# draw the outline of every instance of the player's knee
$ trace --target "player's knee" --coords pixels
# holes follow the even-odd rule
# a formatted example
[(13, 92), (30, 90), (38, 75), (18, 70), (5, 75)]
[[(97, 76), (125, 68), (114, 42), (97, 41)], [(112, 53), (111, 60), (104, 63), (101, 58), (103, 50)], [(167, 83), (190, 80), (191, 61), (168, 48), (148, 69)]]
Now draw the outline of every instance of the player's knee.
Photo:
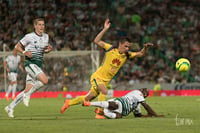
[(122, 118), (122, 115), (120, 113), (116, 113), (116, 119)]
[(48, 84), (48, 79), (47, 79), (43, 81), (44, 86), (45, 85)]
[(108, 109), (113, 110), (114, 110), (118, 109), (118, 105), (114, 102), (113, 101), (109, 102), (109, 104)]
[(42, 73), (40, 74), (39, 74), (37, 78), (39, 79), (37, 80), (40, 80), (44, 85), (48, 84), (48, 80), (47, 76), (43, 73)]
[(105, 89), (101, 91), (102, 94), (107, 95), (108, 91), (109, 90)]
[(48, 84), (48, 79), (46, 78), (42, 78), (44, 79), (40, 80), (43, 84), (44, 85)]

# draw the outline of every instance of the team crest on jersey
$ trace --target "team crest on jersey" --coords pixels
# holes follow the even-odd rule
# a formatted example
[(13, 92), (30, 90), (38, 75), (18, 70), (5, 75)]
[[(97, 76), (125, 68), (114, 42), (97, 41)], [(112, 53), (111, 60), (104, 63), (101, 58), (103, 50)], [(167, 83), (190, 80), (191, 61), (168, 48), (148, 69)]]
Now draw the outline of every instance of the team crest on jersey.
[(118, 67), (121, 63), (119, 59), (116, 58), (112, 60), (112, 64), (117, 64)]
[(38, 49), (38, 46), (35, 45), (35, 49)]

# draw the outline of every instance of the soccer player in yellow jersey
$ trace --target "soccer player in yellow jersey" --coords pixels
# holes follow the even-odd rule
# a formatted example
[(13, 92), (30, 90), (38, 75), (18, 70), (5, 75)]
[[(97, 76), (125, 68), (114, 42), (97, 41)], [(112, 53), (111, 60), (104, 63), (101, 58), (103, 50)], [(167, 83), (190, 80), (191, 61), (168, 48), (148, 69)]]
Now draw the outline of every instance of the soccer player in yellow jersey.
[[(141, 57), (144, 55), (149, 47), (153, 46), (153, 44), (151, 43), (144, 44), (144, 47), (138, 52), (131, 52), (129, 51), (130, 43), (129, 39), (124, 37), (120, 38), (119, 42), (118, 47), (116, 47), (112, 45), (101, 40), (101, 39), (105, 33), (110, 27), (111, 24), (108, 18), (105, 21), (103, 30), (97, 35), (94, 41), (98, 46), (102, 47), (106, 51), (103, 63), (102, 64), (92, 75), (90, 81), (91, 82), (91, 86), (90, 90), (87, 95), (84, 96), (80, 96), (71, 100), (67, 99), (66, 99), (64, 104), (62, 108), (61, 109), (61, 113), (65, 113), (63, 112), (70, 106), (82, 103), (84, 101), (82, 100), (90, 101), (95, 98), (99, 95), (98, 100), (99, 101), (103, 101), (107, 98), (106, 97), (108, 91), (106, 87), (111, 80), (127, 60), (128, 58)], [(96, 117), (98, 119), (103, 119), (104, 117), (97, 114)]]

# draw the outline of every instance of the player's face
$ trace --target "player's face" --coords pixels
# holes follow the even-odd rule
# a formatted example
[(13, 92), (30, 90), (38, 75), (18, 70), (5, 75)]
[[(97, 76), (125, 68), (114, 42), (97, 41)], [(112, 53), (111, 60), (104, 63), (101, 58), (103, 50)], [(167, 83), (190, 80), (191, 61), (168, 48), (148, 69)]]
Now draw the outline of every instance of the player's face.
[(145, 88), (143, 88), (142, 91), (144, 98), (148, 97), (148, 90)]
[(14, 56), (18, 55), (17, 54), (17, 51), (15, 49), (12, 51)]
[(44, 32), (45, 28), (45, 26), (44, 21), (38, 21), (36, 22), (38, 23), (34, 24), (35, 32), (40, 35)]
[(125, 43), (119, 43), (119, 51), (120, 53), (124, 53), (129, 51), (130, 43), (127, 41), (123, 42)]

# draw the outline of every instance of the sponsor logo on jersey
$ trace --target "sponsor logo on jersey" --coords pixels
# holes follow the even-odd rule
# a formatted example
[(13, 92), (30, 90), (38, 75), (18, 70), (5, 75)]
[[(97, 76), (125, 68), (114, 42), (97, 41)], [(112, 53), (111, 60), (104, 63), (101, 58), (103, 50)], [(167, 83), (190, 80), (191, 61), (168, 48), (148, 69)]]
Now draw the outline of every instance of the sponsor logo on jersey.
[(112, 64), (117, 64), (118, 67), (121, 63), (119, 59), (116, 58), (112, 60)]

